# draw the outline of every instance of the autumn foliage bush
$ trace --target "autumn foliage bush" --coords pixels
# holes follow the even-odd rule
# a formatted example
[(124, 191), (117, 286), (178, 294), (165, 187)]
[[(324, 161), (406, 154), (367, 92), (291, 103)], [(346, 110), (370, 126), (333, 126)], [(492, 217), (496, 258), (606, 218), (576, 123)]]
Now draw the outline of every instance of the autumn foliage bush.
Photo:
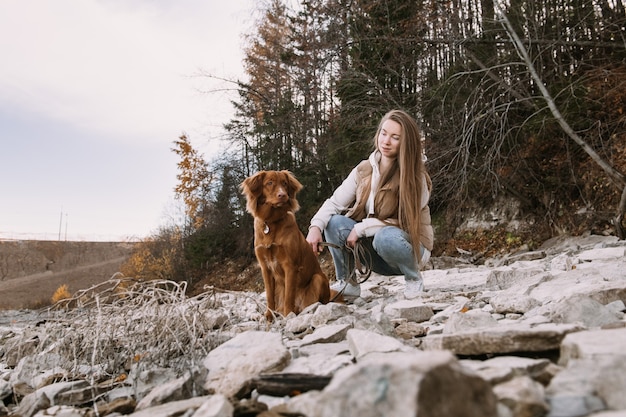
[(151, 237), (137, 244), (134, 251), (126, 262), (122, 266), (120, 271), (125, 276), (143, 280), (160, 279), (174, 279), (177, 274), (177, 265), (180, 261), (177, 246), (160, 237)]
[(57, 288), (52, 297), (51, 300), (53, 304), (65, 299), (71, 298), (71, 294), (69, 290), (68, 284), (64, 284)]

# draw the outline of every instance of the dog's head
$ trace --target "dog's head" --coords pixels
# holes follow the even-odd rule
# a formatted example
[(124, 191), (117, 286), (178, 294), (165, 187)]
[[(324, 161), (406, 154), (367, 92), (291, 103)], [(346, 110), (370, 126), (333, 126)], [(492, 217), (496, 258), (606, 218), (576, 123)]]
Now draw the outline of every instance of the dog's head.
[(257, 208), (264, 204), (276, 208), (282, 207), (294, 212), (299, 209), (299, 204), (295, 197), (298, 192), (303, 188), (302, 184), (294, 177), (292, 173), (286, 170), (280, 171), (261, 171), (245, 179), (241, 185), (241, 189), (247, 200), (247, 211), (253, 215), (257, 212)]

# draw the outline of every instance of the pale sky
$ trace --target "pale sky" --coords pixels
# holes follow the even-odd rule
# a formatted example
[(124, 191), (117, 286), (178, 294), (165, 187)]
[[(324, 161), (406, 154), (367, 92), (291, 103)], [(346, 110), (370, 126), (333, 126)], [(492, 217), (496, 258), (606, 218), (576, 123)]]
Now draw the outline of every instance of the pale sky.
[(233, 87), (227, 83), (197, 75), (205, 72), (227, 79), (242, 79), (243, 34), (251, 31), (255, 0), (0, 0), (0, 239), (123, 240), (144, 238), (156, 232), (160, 226), (170, 224), (176, 206), (174, 202), (178, 157), (171, 150), (174, 142), (184, 131), (194, 145), (208, 160), (220, 150), (219, 138), (223, 136), (222, 124), (228, 122), (232, 114), (231, 100), (237, 98), (234, 92), (206, 92)]

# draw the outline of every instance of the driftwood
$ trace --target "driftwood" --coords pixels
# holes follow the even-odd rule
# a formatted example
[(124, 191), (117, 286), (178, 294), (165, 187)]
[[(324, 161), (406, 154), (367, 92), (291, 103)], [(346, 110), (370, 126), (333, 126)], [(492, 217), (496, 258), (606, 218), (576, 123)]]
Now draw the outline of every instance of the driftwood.
[(281, 397), (286, 396), (294, 396), (312, 390), (322, 390), (331, 380), (331, 376), (323, 376), (310, 374), (292, 373), (283, 373), (279, 374), (263, 374), (252, 380), (252, 386), (256, 389), (259, 394)]

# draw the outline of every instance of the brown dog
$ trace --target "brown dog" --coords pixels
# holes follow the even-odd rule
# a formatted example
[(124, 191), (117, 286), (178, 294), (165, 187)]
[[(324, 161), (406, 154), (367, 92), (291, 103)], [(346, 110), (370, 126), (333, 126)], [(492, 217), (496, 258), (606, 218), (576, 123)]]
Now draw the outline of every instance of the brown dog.
[(298, 314), (306, 307), (316, 302), (329, 303), (331, 294), (328, 277), (322, 271), (316, 256), (297, 225), (294, 213), (300, 208), (295, 194), (304, 187), (289, 171), (261, 171), (243, 181), (241, 188), (247, 200), (247, 210), (254, 218), (254, 236), (255, 254), (260, 265), (265, 286), (268, 308), (265, 316), (271, 321), (274, 310), (286, 316), (292, 312)]

